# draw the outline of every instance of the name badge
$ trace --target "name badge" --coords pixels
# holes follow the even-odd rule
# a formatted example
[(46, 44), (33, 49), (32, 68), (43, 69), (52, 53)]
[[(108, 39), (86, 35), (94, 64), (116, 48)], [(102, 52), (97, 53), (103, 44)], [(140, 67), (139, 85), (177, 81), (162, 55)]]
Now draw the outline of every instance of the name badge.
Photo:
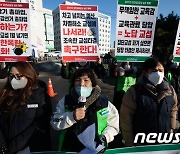
[(38, 104), (29, 104), (28, 103), (27, 108), (38, 108)]

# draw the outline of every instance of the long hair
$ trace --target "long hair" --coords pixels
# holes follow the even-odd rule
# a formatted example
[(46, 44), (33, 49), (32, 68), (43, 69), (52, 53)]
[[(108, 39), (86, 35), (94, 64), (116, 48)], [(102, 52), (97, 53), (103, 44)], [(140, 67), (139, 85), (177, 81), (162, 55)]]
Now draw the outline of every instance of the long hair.
[(18, 62), (11, 64), (9, 71), (13, 67), (15, 67), (19, 72), (21, 74), (28, 79), (27, 84), (23, 89), (14, 90), (11, 85), (8, 76), (8, 79), (4, 87), (0, 92), (0, 108), (1, 112), (3, 110), (8, 112), (20, 110), (27, 105), (27, 103), (35, 87), (37, 80), (38, 76), (32, 65), (27, 62)]

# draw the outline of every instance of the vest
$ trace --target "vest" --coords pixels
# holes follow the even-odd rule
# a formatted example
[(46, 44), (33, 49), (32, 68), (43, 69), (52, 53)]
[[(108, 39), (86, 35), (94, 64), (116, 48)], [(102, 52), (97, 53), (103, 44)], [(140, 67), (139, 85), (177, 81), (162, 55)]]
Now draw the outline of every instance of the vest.
[(128, 76), (130, 77), (122, 76), (118, 76), (117, 81), (117, 87), (116, 91), (122, 91), (126, 92), (129, 88), (130, 86), (135, 84), (136, 82), (136, 77), (134, 76)]
[(172, 83), (172, 75), (170, 71), (168, 71), (167, 76), (168, 83), (171, 85)]
[(134, 135), (137, 133), (147, 133), (145, 134), (152, 133), (166, 133), (170, 132), (171, 126), (171, 110), (174, 103), (173, 93), (172, 95), (166, 96), (159, 102), (158, 101), (149, 91), (142, 86), (137, 84), (134, 86), (136, 93), (136, 97), (137, 109), (134, 122)]
[[(59, 141), (58, 150), (61, 151), (65, 151), (78, 152), (85, 148), (83, 144), (78, 140), (77, 135), (84, 131), (87, 127), (94, 123), (95, 123), (96, 127), (96, 136), (99, 137), (102, 133), (104, 129), (105, 129), (107, 125), (107, 121), (108, 111), (107, 109), (108, 105), (108, 98), (105, 96), (100, 95), (98, 99), (92, 104), (88, 107), (85, 118), (79, 121), (71, 127), (64, 130), (60, 131)], [(76, 108), (77, 104), (70, 95), (66, 95), (65, 98), (65, 103), (64, 103), (66, 111), (72, 111)]]

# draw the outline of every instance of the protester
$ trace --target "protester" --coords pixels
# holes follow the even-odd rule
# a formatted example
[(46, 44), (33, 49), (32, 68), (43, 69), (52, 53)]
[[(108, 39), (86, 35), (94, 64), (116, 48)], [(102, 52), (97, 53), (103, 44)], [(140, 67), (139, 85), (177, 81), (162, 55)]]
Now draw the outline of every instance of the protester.
[(3, 68), (4, 69), (0, 69), (0, 79), (5, 79), (7, 77), (7, 73), (5, 69)]
[[(179, 63), (175, 62), (173, 62), (174, 58), (174, 57), (172, 54), (169, 59), (167, 61), (165, 67), (166, 65), (165, 69), (166, 67), (165, 71), (166, 69), (166, 74), (165, 74), (170, 85), (172, 85), (177, 95), (178, 105), (178, 124), (180, 127), (180, 122), (179, 124), (180, 118), (180, 68)], [(180, 132), (180, 129), (177, 131)]]
[(68, 85), (68, 89), (69, 91), (72, 83), (71, 80), (73, 74), (80, 68), (94, 68), (94, 65), (91, 65), (94, 63), (90, 62), (85, 61), (87, 62), (67, 62), (63, 60), (61, 62), (62, 65), (61, 70), (61, 77), (65, 79), (70, 79)]
[(108, 54), (107, 52), (103, 58), (103, 64), (105, 69), (106, 75), (106, 76), (110, 76), (110, 72), (112, 64), (114, 58), (111, 56), (110, 52), (108, 52)]
[(109, 72), (111, 77), (115, 78), (115, 73), (118, 65), (117, 61), (115, 57), (112, 58), (112, 63), (111, 63)]
[(117, 135), (119, 131), (119, 115), (117, 109), (111, 104), (106, 96), (101, 95), (101, 90), (97, 83), (96, 75), (94, 73), (91, 68), (85, 68), (79, 69), (74, 73), (72, 80), (72, 85), (69, 94), (62, 98), (58, 103), (56, 107), (56, 111), (53, 115), (51, 120), (51, 124), (53, 128), (57, 130), (61, 130), (60, 134), (59, 151), (68, 151), (84, 153), (93, 153), (104, 152), (107, 147), (107, 143), (113, 141), (115, 135)]
[(150, 133), (168, 133), (173, 132), (176, 127), (177, 102), (177, 97), (173, 87), (168, 84), (168, 83), (164, 78), (164, 68), (162, 64), (158, 60), (154, 58), (150, 58), (143, 63), (143, 72), (136, 85), (135, 86), (131, 86), (125, 94), (122, 103), (120, 111), (120, 126), (122, 130), (123, 139), (126, 146), (133, 146), (134, 138), (137, 133), (145, 133), (146, 135)]
[(11, 65), (11, 62), (6, 62), (5, 64), (4, 62), (4, 67), (0, 69), (0, 79), (5, 79), (7, 77), (10, 65)]
[(170, 85), (171, 84), (175, 90), (175, 91), (178, 95), (180, 92), (180, 70), (179, 63), (177, 63), (173, 62), (174, 57), (172, 54), (169, 59), (167, 61), (165, 69), (165, 74)]
[(116, 83), (114, 93), (113, 103), (118, 110), (119, 111), (120, 111), (120, 107), (122, 103), (122, 99), (125, 93), (129, 88), (130, 86), (135, 84), (136, 82), (136, 73), (137, 71), (135, 67), (131, 67), (129, 63), (130, 62), (122, 62), (119, 68), (118, 66), (115, 73), (116, 79)]
[(68, 79), (71, 78), (72, 74), (78, 69), (81, 68), (85, 68), (90, 67), (90, 63), (86, 62), (66, 62), (65, 60), (61, 60), (62, 67), (61, 68), (61, 74), (62, 78)]
[(101, 58), (97, 58), (97, 60), (95, 64), (94, 71), (99, 79), (102, 79), (105, 75), (105, 69), (103, 64)]
[(34, 151), (38, 152), (39, 151), (46, 151), (50, 150), (50, 124), (51, 108), (51, 104), (47, 97), (45, 86), (42, 81), (38, 81), (38, 76), (36, 72), (33, 68), (32, 65), (26, 62), (16, 62), (11, 64), (10, 69), (8, 73), (8, 79), (4, 87), (0, 92), (0, 153), (5, 153), (12, 154), (16, 153), (27, 154)]
[(172, 79), (174, 78), (173, 74), (176, 74), (177, 69), (177, 65), (174, 61), (173, 63), (174, 56), (172, 54), (169, 59), (168, 58), (165, 64), (164, 63), (165, 69), (164, 67), (165, 71), (164, 70), (165, 74), (165, 75), (167, 79), (169, 84), (172, 84)]

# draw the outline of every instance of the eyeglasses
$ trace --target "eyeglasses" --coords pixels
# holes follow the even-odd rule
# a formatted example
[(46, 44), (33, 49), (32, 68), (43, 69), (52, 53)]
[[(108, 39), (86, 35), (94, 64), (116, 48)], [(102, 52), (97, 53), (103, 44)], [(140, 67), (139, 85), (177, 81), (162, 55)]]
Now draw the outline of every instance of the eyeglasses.
[(17, 80), (20, 80), (24, 75), (17, 74), (15, 75), (11, 73), (10, 72), (9, 76), (11, 79), (14, 78)]

